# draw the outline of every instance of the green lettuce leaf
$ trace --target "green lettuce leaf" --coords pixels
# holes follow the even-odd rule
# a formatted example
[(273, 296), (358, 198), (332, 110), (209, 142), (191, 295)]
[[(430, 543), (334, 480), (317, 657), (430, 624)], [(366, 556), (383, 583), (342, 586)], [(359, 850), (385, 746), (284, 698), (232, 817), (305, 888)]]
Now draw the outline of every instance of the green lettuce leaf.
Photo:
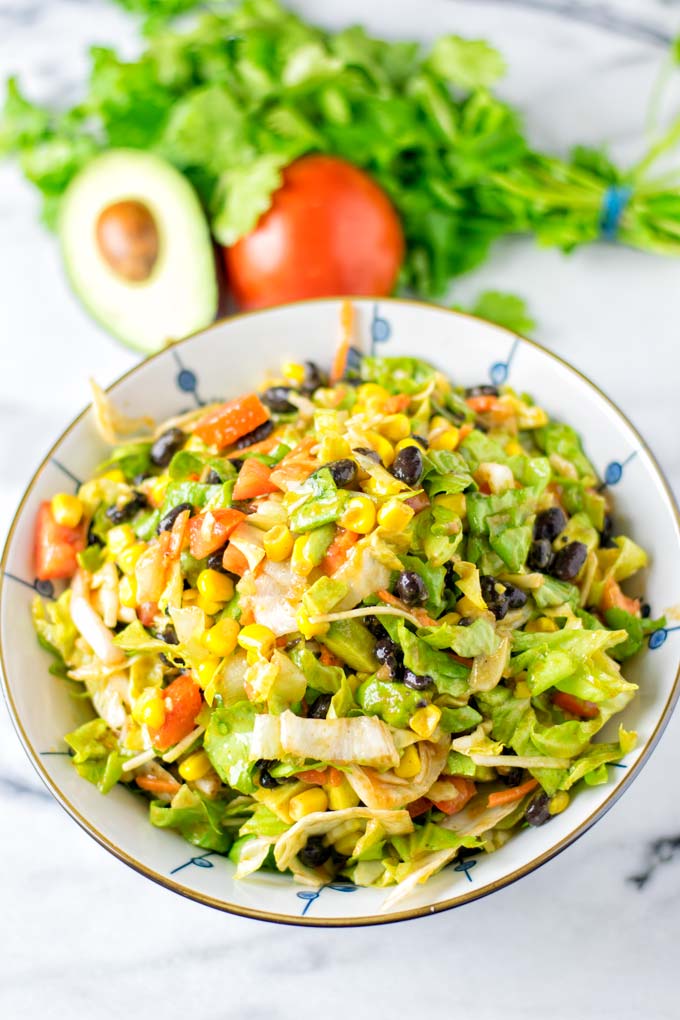
[(443, 623), (434, 627), (422, 628), (418, 629), (418, 637), (423, 639), (430, 647), (437, 649), (450, 649), (461, 657), (472, 658), (478, 655), (488, 655), (497, 650), (500, 640), (492, 623), (484, 617), (478, 617), (468, 627)]
[(469, 669), (445, 652), (433, 648), (426, 642), (408, 630), (403, 620), (399, 620), (397, 627), (397, 639), (403, 651), (405, 666), (418, 675), (431, 677), (440, 694), (447, 694), (457, 699), (465, 698), (469, 691), (468, 683)]
[(170, 805), (157, 801), (152, 801), (149, 808), (149, 818), (152, 825), (177, 831), (191, 844), (201, 848), (224, 854), (228, 852), (233, 842), (234, 834), (240, 823), (240, 819), (233, 819), (226, 813), (229, 807), (229, 801), (206, 799), (198, 792), (183, 786)]
[(344, 675), (344, 670), (338, 666), (330, 666), (322, 664), (313, 652), (301, 641), (289, 653), (292, 660), (304, 674), (310, 688), (321, 693), (335, 694), (340, 688)]
[(96, 718), (82, 725), (64, 737), (66, 743), (73, 751), (72, 762), (81, 776), (98, 787), (101, 793), (107, 793), (123, 776), (122, 768), (125, 758), (120, 754), (116, 735), (102, 718)]
[(256, 788), (252, 777), (255, 764), (249, 760), (249, 750), (254, 721), (257, 711), (251, 702), (242, 701), (230, 706), (217, 707), (212, 713), (204, 738), (204, 747), (213, 766), (224, 783), (242, 793), (251, 794)]
[(55, 602), (47, 602), (36, 596), (33, 600), (31, 610), (34, 625), (40, 646), (54, 656), (60, 675), (64, 675), (66, 666), (72, 659), (78, 634), (70, 615), (70, 590), (66, 589)]

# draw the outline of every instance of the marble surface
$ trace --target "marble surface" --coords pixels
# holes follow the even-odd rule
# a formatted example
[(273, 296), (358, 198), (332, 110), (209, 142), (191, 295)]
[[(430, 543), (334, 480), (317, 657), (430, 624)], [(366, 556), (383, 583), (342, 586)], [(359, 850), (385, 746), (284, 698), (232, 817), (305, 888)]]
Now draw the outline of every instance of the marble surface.
[[(0, 707), (0, 1015), (7, 1018), (126, 1017), (152, 1006), (170, 1020), (189, 1014), (257, 1020), (423, 1015), (440, 1011), (487, 1020), (502, 1015), (508, 1020), (676, 1018), (676, 941), (680, 936), (680, 810), (670, 777), (680, 736), (680, 716), (676, 715), (643, 774), (612, 810), (584, 839), (519, 884), (454, 912), (390, 927), (360, 930), (294, 930), (221, 915), (158, 888), (109, 856), (73, 823), (42, 788), (18, 743), (4, 709)], [(419, 0), (305, 0), (294, 5), (331, 25), (362, 18), (374, 30), (395, 36), (453, 31), (492, 38), (507, 54), (510, 70), (503, 92), (525, 109), (528, 129), (538, 145), (562, 151), (575, 141), (607, 141), (620, 158), (633, 158), (640, 149), (647, 96), (680, 17), (680, 4), (658, 0), (589, 3), (576, 0)], [(623, 407), (651, 444), (676, 490), (680, 487), (678, 386), (680, 382), (679, 264), (612, 247), (595, 246), (568, 257), (519, 241), (502, 245), (485, 268), (455, 288), (461, 304), (486, 286), (514, 290), (527, 296), (540, 325), (538, 339), (576, 364)], [(65, 287), (55, 244), (36, 222), (36, 198), (12, 166), (0, 166), (0, 534), (5, 532), (24, 486), (49, 443), (87, 400), (87, 377), (107, 384), (137, 360), (94, 326)], [(65, 103), (77, 95), (89, 42), (112, 41), (134, 52), (130, 21), (112, 5), (94, 0), (0, 0), (0, 77), (19, 72), (33, 94)]]

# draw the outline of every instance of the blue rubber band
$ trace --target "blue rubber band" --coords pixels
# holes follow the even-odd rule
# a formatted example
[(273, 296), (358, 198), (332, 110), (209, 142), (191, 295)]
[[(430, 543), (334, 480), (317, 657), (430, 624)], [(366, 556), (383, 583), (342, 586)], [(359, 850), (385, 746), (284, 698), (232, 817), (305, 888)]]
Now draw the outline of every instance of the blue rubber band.
[(617, 237), (621, 219), (632, 194), (632, 187), (626, 186), (612, 185), (606, 189), (603, 198), (600, 216), (600, 228), (601, 236), (607, 240), (614, 241)]

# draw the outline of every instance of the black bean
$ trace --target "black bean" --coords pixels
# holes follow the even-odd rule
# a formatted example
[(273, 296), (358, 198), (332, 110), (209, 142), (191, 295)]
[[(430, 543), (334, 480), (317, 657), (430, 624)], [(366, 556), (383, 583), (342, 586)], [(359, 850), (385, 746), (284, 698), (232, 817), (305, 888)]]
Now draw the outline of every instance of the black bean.
[(304, 361), (305, 374), (301, 389), (303, 393), (308, 394), (313, 393), (317, 388), (328, 386), (328, 378), (314, 362), (310, 361)]
[(298, 857), (303, 866), (311, 868), (316, 868), (324, 864), (329, 858), (331, 854), (330, 847), (325, 844), (322, 836), (310, 836), (304, 848), (299, 852)]
[(507, 787), (515, 787), (521, 784), (523, 779), (524, 773), (523, 769), (519, 767), (510, 767), (502, 774), (498, 773), (501, 780)]
[(391, 471), (395, 478), (412, 488), (417, 486), (421, 478), (423, 471), (423, 455), (418, 446), (406, 446), (396, 456), (391, 468)]
[(461, 847), (458, 851), (456, 858), (458, 860), (462, 860), (467, 859), (478, 856), (480, 853), (480, 847)]
[(364, 622), (369, 631), (377, 638), (381, 638), (387, 635), (387, 631), (381, 622), (378, 616), (370, 616), (365, 618)]
[(549, 797), (543, 790), (532, 799), (527, 808), (524, 816), (527, 823), (535, 827), (541, 826), (547, 822), (553, 817), (550, 813), (549, 808)]
[(651, 607), (647, 602), (642, 602), (640, 609), (640, 614), (643, 619), (648, 619), (651, 615)]
[(415, 674), (410, 668), (405, 668), (403, 676), (403, 681), (406, 687), (416, 691), (422, 691), (427, 689), (433, 685), (433, 679), (429, 676)]
[(471, 617), (467, 616), (462, 616), (458, 622), (458, 626), (467, 627), (471, 625), (473, 621)]
[(224, 553), (226, 549), (226, 543), (222, 547), (209, 555), (207, 559), (206, 566), (210, 569), (223, 573), (227, 573), (223, 566), (222, 561)]
[(270, 436), (273, 431), (274, 425), (273, 420), (269, 419), (237, 440), (235, 444), (237, 449), (244, 449), (249, 446), (262, 441)]
[(572, 581), (578, 575), (586, 560), (588, 552), (587, 546), (583, 542), (574, 541), (569, 543), (556, 553), (551, 570), (553, 576), (564, 581)]
[(94, 522), (91, 522), (88, 528), (86, 542), (87, 540), (87, 546), (97, 545), (102, 546), (103, 544), (102, 540), (94, 533), (93, 526)]
[(110, 507), (105, 511), (105, 515), (112, 524), (116, 525), (121, 524), (132, 519), (138, 512), (148, 506), (148, 501), (145, 495), (140, 492), (134, 492), (132, 498), (119, 507), (114, 505)]
[(488, 608), (498, 621), (503, 619), (510, 608), (510, 601), (507, 590), (507, 586), (492, 576), (483, 574), (480, 578), (481, 591)]
[(175, 427), (170, 429), (163, 433), (156, 439), (151, 448), (150, 454), (150, 458), (153, 464), (159, 467), (166, 467), (170, 462), (175, 453), (181, 449), (187, 437), (185, 433), (180, 429)]
[(188, 510), (190, 513), (193, 512), (193, 505), (187, 502), (183, 502), (171, 508), (161, 519), (157, 529), (159, 533), (165, 531), (171, 530), (174, 524), (176, 519), (183, 511)]
[(553, 551), (551, 542), (547, 539), (538, 539), (531, 544), (527, 558), (527, 565), (531, 570), (546, 573), (549, 569), (553, 559)]
[(422, 449), (427, 449), (428, 445), (428, 440), (424, 437), (418, 434), (413, 433), (410, 438), (420, 444), (424, 448)]
[(353, 452), (361, 454), (369, 458), (377, 463), (382, 463), (379, 454), (375, 450), (368, 448), (360, 447), (354, 449)]
[(308, 717), (316, 719), (325, 719), (329, 710), (332, 698), (332, 694), (320, 694), (314, 701), (310, 707)]
[(534, 539), (546, 539), (551, 542), (554, 541), (567, 525), (567, 517), (563, 510), (559, 507), (552, 507), (543, 511), (537, 515), (534, 525), (534, 531), (533, 535)]
[(175, 628), (172, 624), (168, 624), (161, 632), (158, 632), (156, 636), (167, 644), (178, 645), (179, 641)]
[(428, 595), (428, 590), (423, 580), (419, 574), (414, 571), (406, 570), (399, 573), (395, 586), (395, 595), (407, 605), (410, 606), (427, 601)]
[(495, 385), (487, 384), (480, 384), (480, 385), (469, 387), (465, 389), (465, 397), (470, 398), (480, 396), (499, 396), (499, 390)]
[(260, 760), (256, 763), (256, 767), (259, 768), (259, 776), (258, 781), (260, 786), (266, 789), (272, 789), (281, 785), (281, 781), (271, 775), (270, 768), (277, 763), (270, 760)]
[(273, 412), (281, 414), (295, 412), (297, 409), (295, 405), (288, 400), (289, 395), (295, 391), (292, 387), (279, 385), (270, 387), (261, 394), (261, 398), (264, 404), (270, 408)]
[(230, 458), (229, 461), (236, 471), (239, 472), (243, 466), (244, 460), (240, 458)]
[(504, 581), (510, 609), (518, 609), (524, 607), (527, 602), (527, 594), (519, 587)]
[(392, 678), (396, 678), (401, 672), (401, 651), (398, 645), (388, 637), (383, 637), (377, 643), (375, 649), (375, 654), (380, 664), (386, 668)]
[(208, 473), (205, 478), (205, 484), (210, 485), (218, 485), (222, 484), (222, 478), (220, 475), (215, 469), (211, 467)]
[(355, 482), (357, 477), (357, 466), (356, 462), (348, 458), (345, 458), (322, 465), (330, 471), (333, 480), (338, 488), (347, 487)]

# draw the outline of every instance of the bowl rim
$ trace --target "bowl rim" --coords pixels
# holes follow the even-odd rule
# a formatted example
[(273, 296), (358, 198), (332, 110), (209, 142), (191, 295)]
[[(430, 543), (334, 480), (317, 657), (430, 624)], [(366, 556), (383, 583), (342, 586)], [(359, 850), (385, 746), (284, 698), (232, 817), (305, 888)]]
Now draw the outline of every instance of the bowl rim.
[[(81, 813), (48, 772), (27, 734), (15, 705), (2, 647), (0, 643), (0, 681), (11, 721), (28, 758), (41, 780), (58, 803), (84, 831), (115, 857), (144, 877), (188, 899), (237, 916), (300, 927), (345, 928), (390, 924), (443, 912), (485, 897), (519, 880), (554, 858), (583, 835), (606, 814), (638, 775), (653, 751), (668, 723), (680, 695), (680, 654), (673, 684), (657, 723), (635, 762), (598, 807), (584, 820), (558, 842), (523, 865), (484, 887), (474, 888), (437, 903), (403, 910), (385, 916), (374, 914), (349, 918), (310, 918), (277, 913), (230, 903), (180, 884), (137, 859), (115, 844)], [(578, 376), (627, 425), (647, 455), (658, 477), (675, 519), (676, 529), (680, 534), (680, 509), (672, 489), (649, 445), (634, 425), (602, 389), (571, 363), (531, 338), (472, 314), (419, 300), (399, 297), (337, 296), (306, 299), (221, 317), (208, 326), (170, 344), (134, 365), (105, 388), (108, 393), (159, 356), (188, 343), (193, 339), (236, 321), (286, 309), (321, 304), (332, 305), (344, 300), (411, 306), (429, 311), (442, 312), (456, 318), (471, 319), (532, 347)], [(0, 621), (2, 617), (7, 561), (19, 520), (37, 481), (62, 441), (78, 426), (90, 409), (89, 403), (64, 429), (50, 447), (31, 476), (12, 518), (0, 560)]]

